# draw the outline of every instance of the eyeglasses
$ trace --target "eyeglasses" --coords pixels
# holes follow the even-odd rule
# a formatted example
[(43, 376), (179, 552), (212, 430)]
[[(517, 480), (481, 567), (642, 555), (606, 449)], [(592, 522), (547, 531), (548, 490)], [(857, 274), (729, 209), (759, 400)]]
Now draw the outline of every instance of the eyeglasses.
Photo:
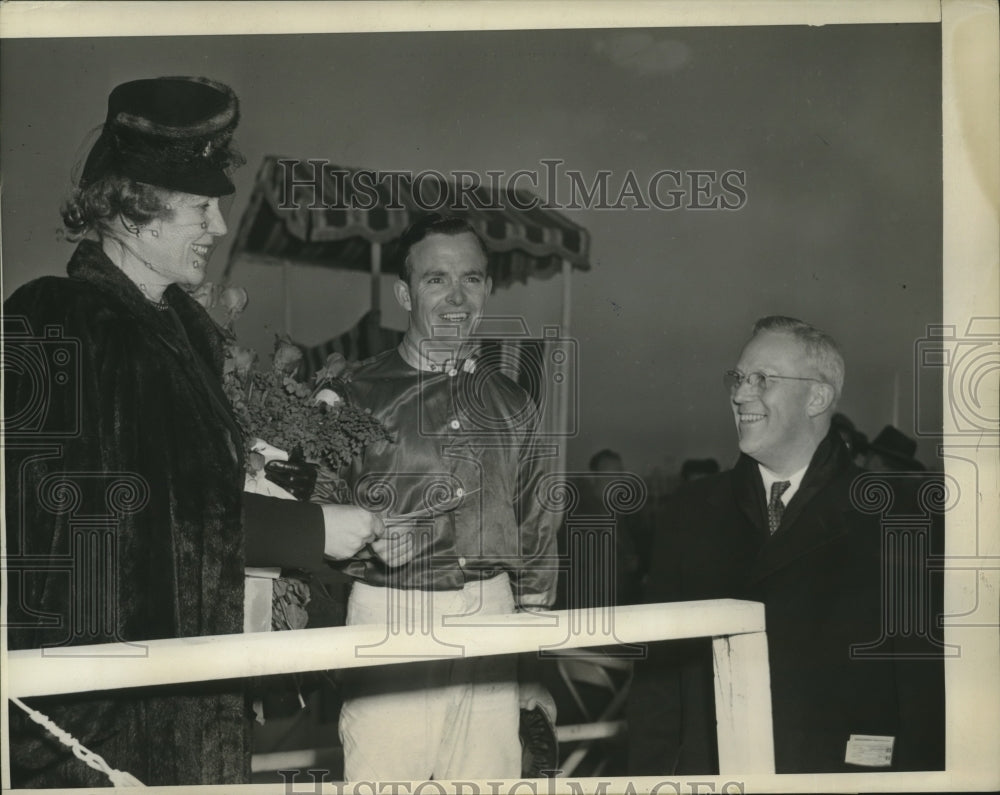
[(800, 377), (773, 375), (766, 374), (762, 372), (753, 372), (744, 374), (737, 370), (729, 370), (724, 373), (723, 381), (730, 393), (735, 393), (745, 382), (751, 389), (763, 392), (769, 390), (771, 380), (786, 380), (809, 381), (820, 383), (826, 383), (820, 379), (808, 377)]

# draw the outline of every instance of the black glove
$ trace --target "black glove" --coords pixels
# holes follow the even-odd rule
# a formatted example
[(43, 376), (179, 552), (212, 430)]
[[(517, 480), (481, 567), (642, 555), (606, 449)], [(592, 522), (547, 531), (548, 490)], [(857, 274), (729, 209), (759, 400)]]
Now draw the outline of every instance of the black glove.
[(318, 465), (306, 462), (301, 456), (301, 452), (296, 449), (291, 454), (288, 461), (271, 461), (264, 466), (265, 478), (289, 492), (300, 501), (308, 501), (312, 494), (316, 484), (318, 473)]

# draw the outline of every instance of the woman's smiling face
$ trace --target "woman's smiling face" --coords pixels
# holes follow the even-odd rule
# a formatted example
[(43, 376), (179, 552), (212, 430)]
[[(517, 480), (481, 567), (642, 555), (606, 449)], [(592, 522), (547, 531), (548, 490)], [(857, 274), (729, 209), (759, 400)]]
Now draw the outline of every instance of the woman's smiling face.
[(218, 198), (184, 193), (171, 193), (167, 195), (168, 209), (165, 217), (154, 220), (143, 228), (142, 232), (134, 242), (130, 241), (130, 247), (160, 278), (163, 284), (176, 283), (187, 286), (198, 286), (205, 278), (207, 265), (216, 237), (225, 235), (228, 229), (220, 209)]

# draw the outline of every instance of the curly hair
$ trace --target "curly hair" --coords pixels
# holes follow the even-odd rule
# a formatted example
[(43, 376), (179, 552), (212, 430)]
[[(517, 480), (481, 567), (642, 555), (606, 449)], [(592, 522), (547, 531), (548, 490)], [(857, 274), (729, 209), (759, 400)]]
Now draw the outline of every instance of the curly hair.
[(66, 240), (76, 242), (92, 231), (102, 237), (112, 235), (113, 223), (118, 218), (127, 219), (138, 226), (142, 226), (157, 218), (168, 218), (172, 214), (168, 201), (171, 191), (115, 174), (106, 174), (83, 187), (74, 189), (61, 208)]

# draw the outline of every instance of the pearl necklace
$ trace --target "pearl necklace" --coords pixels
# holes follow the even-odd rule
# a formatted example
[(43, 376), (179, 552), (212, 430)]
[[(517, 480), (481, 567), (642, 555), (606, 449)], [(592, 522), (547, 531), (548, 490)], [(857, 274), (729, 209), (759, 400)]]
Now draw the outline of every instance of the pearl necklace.
[(157, 311), (164, 311), (169, 308), (169, 304), (162, 297), (158, 300), (154, 299), (149, 295), (147, 286), (143, 283), (139, 283), (138, 286), (144, 297)]

